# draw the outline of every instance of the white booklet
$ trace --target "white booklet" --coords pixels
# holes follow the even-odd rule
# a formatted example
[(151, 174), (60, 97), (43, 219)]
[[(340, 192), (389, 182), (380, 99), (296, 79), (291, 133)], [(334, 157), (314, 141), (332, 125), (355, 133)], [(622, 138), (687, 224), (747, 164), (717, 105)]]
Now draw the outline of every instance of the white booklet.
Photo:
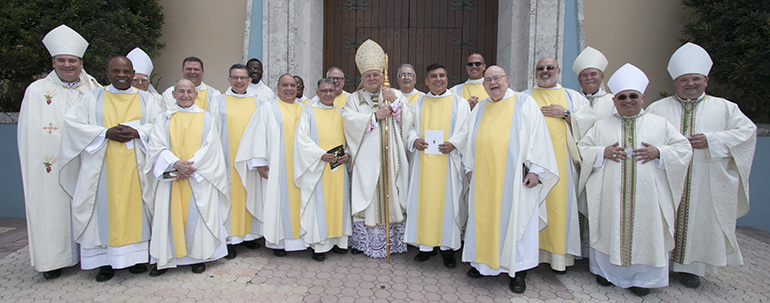
[(425, 136), (424, 140), (428, 143), (427, 147), (424, 151), (425, 154), (429, 154), (442, 155), (442, 154), (439, 150), (439, 145), (444, 143), (444, 130), (424, 130)]

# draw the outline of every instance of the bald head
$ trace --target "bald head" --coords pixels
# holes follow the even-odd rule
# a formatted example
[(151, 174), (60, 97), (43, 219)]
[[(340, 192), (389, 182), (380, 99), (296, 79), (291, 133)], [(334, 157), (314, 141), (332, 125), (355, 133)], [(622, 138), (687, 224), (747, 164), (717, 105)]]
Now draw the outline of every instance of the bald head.
[(485, 70), (484, 76), (483, 85), (487, 93), (492, 100), (496, 102), (502, 100), (504, 96), (507, 91), (509, 83), (509, 78), (506, 74), (503, 68), (494, 65)]
[(536, 81), (539, 87), (548, 88), (556, 86), (557, 79), (561, 71), (555, 58), (548, 57), (544, 57), (539, 60), (536, 66)]

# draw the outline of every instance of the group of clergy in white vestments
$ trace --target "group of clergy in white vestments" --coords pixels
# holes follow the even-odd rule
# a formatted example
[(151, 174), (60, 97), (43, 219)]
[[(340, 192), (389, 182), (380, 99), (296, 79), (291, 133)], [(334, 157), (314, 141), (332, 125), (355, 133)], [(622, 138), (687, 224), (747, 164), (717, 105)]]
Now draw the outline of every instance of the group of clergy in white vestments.
[(603, 87), (607, 59), (597, 50), (587, 46), (572, 65), (581, 85), (581, 92), (557, 84), (561, 70), (555, 58), (542, 58), (535, 68), (537, 85), (520, 93), (511, 89), (505, 69), (487, 65), (479, 53), (467, 57), (468, 81), (448, 89), (447, 68), (435, 62), (426, 68), (424, 80), (429, 92), (416, 91), (417, 72), (411, 64), (400, 65), (396, 77), (400, 91), (386, 87), (387, 54), (371, 39), (359, 46), (355, 60), (362, 79), (358, 91), (344, 92), (345, 75), (335, 66), (319, 81), (314, 99), (303, 98), (301, 78), (282, 74), (273, 92), (262, 80), (262, 62), (256, 59), (228, 68), (229, 87), (224, 94), (203, 82), (203, 61), (193, 56), (183, 60), (182, 78), (160, 95), (149, 82), (153, 65), (148, 55), (139, 48), (110, 60), (106, 71), (111, 85), (102, 87), (82, 69), (82, 57), (89, 43), (65, 24), (50, 31), (43, 40), (52, 57), (54, 71), (27, 87), (19, 117), (18, 133), (32, 265), (48, 279), (59, 277), (61, 269), (79, 264), (83, 270), (100, 268), (95, 280), (107, 281), (121, 268), (138, 275), (154, 264), (149, 274), (156, 277), (179, 265), (190, 265), (194, 273), (204, 273), (206, 261), (237, 258), (237, 247), (256, 249), (259, 237), (277, 257), (311, 248), (313, 260), (324, 261), (326, 252), (363, 254), (378, 259), (407, 251), (407, 243), (420, 249), (414, 259), (421, 263), (440, 253), (445, 267), (456, 268), (455, 252), (463, 248), (461, 260), (471, 265), (467, 275), (473, 279), (508, 273), (512, 292), (524, 293), (527, 271), (545, 262), (559, 275), (580, 258), (586, 258), (598, 284), (626, 288), (641, 296), (668, 284), (671, 270), (686, 287), (697, 288), (703, 275), (717, 273), (717, 267), (743, 263), (735, 234), (735, 220), (748, 211), (748, 181), (756, 140), (756, 127), (734, 103), (705, 93), (712, 61), (705, 49), (689, 42), (672, 54), (668, 67), (676, 93), (643, 108), (648, 80), (643, 71), (631, 64), (621, 66)]

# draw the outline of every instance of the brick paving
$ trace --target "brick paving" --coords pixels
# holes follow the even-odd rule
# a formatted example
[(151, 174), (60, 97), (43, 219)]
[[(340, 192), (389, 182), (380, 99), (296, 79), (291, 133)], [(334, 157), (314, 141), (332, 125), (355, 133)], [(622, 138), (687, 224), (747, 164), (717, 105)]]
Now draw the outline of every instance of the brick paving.
[(418, 250), (410, 247), (408, 253), (391, 256), (391, 263), (358, 255), (328, 253), (325, 262), (317, 262), (311, 259), (311, 251), (291, 252), (284, 258), (275, 257), (270, 250), (263, 248), (252, 250), (239, 247), (237, 259), (209, 262), (204, 274), (191, 274), (189, 265), (173, 269), (159, 277), (149, 277), (147, 273), (134, 275), (124, 270), (117, 270), (113, 280), (101, 283), (93, 281), (97, 270), (83, 271), (77, 267), (65, 269), (59, 278), (48, 281), (30, 267), (26, 237), (26, 227), (23, 219), (0, 218), (0, 301), (9, 302), (173, 302), (182, 301), (221, 302), (421, 302), (616, 302), (620, 301), (679, 302), (756, 302), (770, 301), (770, 234), (751, 228), (738, 228), (738, 240), (743, 253), (745, 265), (722, 268), (719, 275), (706, 275), (698, 289), (688, 289), (680, 284), (676, 275), (672, 274), (669, 287), (653, 290), (648, 296), (641, 298), (624, 289), (599, 286), (588, 269), (587, 261), (581, 260), (564, 275), (557, 275), (545, 266), (533, 270), (528, 274), (526, 292), (521, 295), (512, 293), (508, 288), (509, 278), (505, 276), (471, 279), (465, 275), (470, 266), (460, 263), (456, 269), (446, 269), (438, 255), (423, 263), (412, 261)]

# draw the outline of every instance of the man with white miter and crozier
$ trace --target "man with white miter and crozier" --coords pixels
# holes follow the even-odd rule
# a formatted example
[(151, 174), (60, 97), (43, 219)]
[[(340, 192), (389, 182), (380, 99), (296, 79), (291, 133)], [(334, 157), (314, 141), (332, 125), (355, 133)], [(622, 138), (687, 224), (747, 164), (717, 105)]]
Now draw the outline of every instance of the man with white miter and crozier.
[(690, 141), (693, 149), (693, 157), (684, 187), (684, 193), (676, 215), (676, 247), (672, 253), (671, 270), (679, 273), (680, 280), (686, 287), (695, 288), (700, 285), (700, 278), (707, 273), (717, 274), (717, 267), (729, 265), (742, 265), (743, 261), (735, 233), (736, 219), (749, 211), (749, 179), (756, 143), (756, 126), (741, 111), (737, 104), (725, 99), (705, 94), (712, 62), (707, 51), (696, 44), (686, 43), (673, 54), (669, 62), (668, 71), (672, 78), (676, 94), (652, 103), (647, 110), (666, 118)]
[(192, 272), (197, 274), (205, 272), (205, 263), (219, 259), (227, 255), (224, 216), (229, 207), (228, 190), (228, 178), (219, 136), (213, 116), (194, 105), (197, 92), (193, 83), (185, 78), (175, 82), (173, 94), (176, 100), (175, 107), (159, 115), (155, 120), (148, 148), (148, 159), (145, 171), (153, 175), (155, 184), (154, 207), (150, 253), (157, 264), (150, 272), (150, 276), (160, 276), (169, 269), (182, 265), (191, 265)]
[(386, 258), (389, 253), (405, 253), (407, 248), (404, 242), (404, 211), (408, 186), (408, 163), (406, 152), (405, 134), (412, 125), (412, 113), (407, 100), (399, 91), (383, 86), (385, 78), (386, 62), (384, 50), (372, 40), (367, 40), (357, 49), (355, 61), (362, 76), (362, 88), (352, 93), (348, 96), (343, 114), (343, 125), (346, 139), (351, 155), (351, 211), (353, 218), (352, 253), (363, 253), (374, 258)]
[(59, 172), (57, 168), (59, 159), (59, 148), (62, 131), (64, 115), (68, 109), (79, 97), (92, 89), (102, 86), (83, 69), (83, 55), (88, 45), (87, 41), (75, 31), (65, 25), (61, 25), (48, 33), (42, 41), (52, 57), (53, 70), (45, 78), (35, 81), (27, 87), (22, 101), (18, 119), (17, 140), (24, 193), (29, 250), (31, 265), (47, 279), (52, 279), (60, 276), (62, 268), (73, 266), (79, 261), (78, 248), (72, 236), (70, 198), (59, 185)]
[(581, 180), (585, 187), (587, 199), (590, 229), (589, 265), (598, 283), (604, 286), (614, 285), (625, 288), (640, 296), (648, 295), (651, 288), (660, 288), (668, 285), (668, 254), (673, 248), (673, 222), (691, 155), (691, 149), (686, 139), (665, 118), (643, 111), (644, 92), (649, 81), (643, 72), (631, 64), (625, 64), (608, 81), (609, 87), (615, 95), (614, 100), (617, 112), (614, 116), (597, 121), (579, 143), (583, 161)]

